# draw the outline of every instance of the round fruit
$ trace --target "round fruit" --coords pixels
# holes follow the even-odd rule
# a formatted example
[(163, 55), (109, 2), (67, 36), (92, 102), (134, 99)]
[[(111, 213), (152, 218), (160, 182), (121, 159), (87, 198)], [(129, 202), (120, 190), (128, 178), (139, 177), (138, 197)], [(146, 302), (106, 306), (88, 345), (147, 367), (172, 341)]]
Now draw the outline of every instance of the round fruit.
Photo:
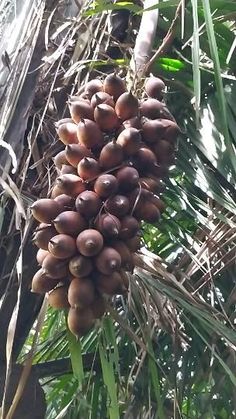
[[(57, 178), (56, 184), (59, 188), (61, 192), (61, 194), (65, 194), (69, 195), (74, 198), (75, 198), (82, 192), (86, 189), (86, 186), (84, 182), (79, 176), (72, 174), (65, 174)], [(53, 217), (56, 218), (56, 215)]]
[(55, 309), (66, 309), (70, 307), (67, 296), (68, 288), (65, 286), (58, 286), (48, 294), (48, 301), (49, 305)]
[(159, 78), (155, 77), (151, 76), (153, 77), (148, 78), (145, 83), (145, 90), (148, 96), (156, 99), (161, 100), (163, 99), (163, 93), (165, 89), (165, 85), (163, 81)]
[(68, 293), (68, 300), (71, 307), (76, 308), (81, 307), (85, 307), (91, 304), (93, 301), (95, 297), (95, 291), (93, 283), (90, 279), (86, 278), (73, 278), (69, 286)]
[(46, 274), (53, 278), (58, 279), (63, 278), (68, 275), (69, 272), (68, 267), (68, 261), (66, 260), (59, 259), (55, 257), (51, 254), (49, 253), (45, 258), (43, 261), (42, 266)]
[(85, 94), (87, 94), (90, 99), (95, 93), (100, 92), (103, 90), (103, 84), (101, 80), (98, 79), (94, 79), (90, 81), (85, 85)]
[(79, 163), (77, 169), (78, 174), (83, 180), (87, 180), (92, 179), (99, 174), (100, 170), (100, 168), (97, 160), (93, 158), (89, 157), (84, 157)]
[(72, 275), (79, 278), (88, 276), (92, 271), (93, 270), (93, 266), (91, 261), (92, 260), (88, 258), (81, 255), (77, 255), (72, 258), (69, 263), (69, 269)]
[(114, 101), (113, 99), (108, 93), (104, 92), (98, 92), (94, 94), (91, 99), (91, 105), (92, 105), (94, 109), (95, 107), (104, 103), (110, 106), (114, 107)]
[(49, 253), (48, 251), (40, 248), (37, 252), (36, 258), (39, 265), (42, 266), (43, 261)]
[(44, 198), (46, 199), (41, 199), (33, 203), (31, 207), (32, 213), (34, 218), (38, 221), (44, 223), (50, 223), (53, 219), (57, 217), (57, 216), (62, 210), (62, 208), (59, 203), (53, 200), (54, 199), (50, 199)]
[(105, 238), (113, 238), (118, 236), (120, 229), (120, 223), (119, 219), (115, 216), (110, 214), (103, 214), (96, 218), (97, 219), (95, 224), (96, 228), (100, 231)]
[(91, 105), (85, 100), (70, 101), (69, 99), (68, 103), (71, 116), (75, 123), (77, 123), (86, 118), (89, 119), (93, 120), (93, 109)]
[(94, 113), (94, 118), (99, 127), (102, 131), (108, 132), (117, 129), (120, 124), (120, 122), (115, 111), (113, 107), (112, 107), (107, 104), (100, 104), (95, 108)]
[(119, 188), (121, 191), (128, 192), (137, 187), (139, 182), (139, 176), (138, 171), (134, 168), (127, 166), (118, 170), (116, 174), (116, 178), (118, 182)]
[(125, 241), (125, 242), (128, 247), (133, 253), (140, 249), (141, 245), (141, 237), (138, 235), (137, 235), (133, 237)]
[(56, 155), (53, 159), (55, 166), (59, 169), (61, 169), (62, 165), (67, 164), (68, 164), (68, 163), (65, 150), (60, 151), (57, 155), (56, 153)]
[(130, 250), (126, 244), (122, 241), (121, 240), (117, 240), (112, 242), (112, 247), (120, 254), (121, 260), (121, 267), (127, 271), (133, 271), (134, 267), (134, 263), (131, 251)]
[(139, 109), (139, 102), (137, 98), (130, 92), (125, 92), (118, 98), (115, 106), (115, 110), (118, 117), (123, 121), (127, 120), (134, 117), (138, 115)]
[(132, 238), (136, 235), (140, 228), (140, 225), (136, 218), (130, 215), (126, 215), (126, 216), (122, 218), (121, 222), (121, 226), (119, 236), (120, 239), (125, 240)]
[(48, 250), (48, 244), (51, 238), (57, 234), (57, 232), (55, 228), (54, 227), (44, 223), (41, 223), (38, 228), (37, 228), (33, 237), (33, 241), (35, 245), (39, 248), (46, 250)]
[(68, 235), (64, 234), (58, 234), (50, 239), (48, 246), (48, 249), (50, 253), (54, 256), (59, 259), (64, 259), (72, 257), (76, 252), (76, 244), (75, 239)]
[(95, 299), (93, 302), (90, 306), (91, 309), (94, 317), (96, 319), (100, 319), (104, 314), (106, 310), (106, 307), (104, 298), (100, 295), (96, 295)]
[(121, 259), (120, 255), (116, 250), (111, 247), (104, 247), (102, 251), (96, 256), (95, 260), (95, 264), (99, 272), (103, 273), (105, 275), (109, 275), (113, 273), (114, 271), (118, 271), (120, 269), (121, 265)]
[(124, 81), (117, 75), (115, 74), (111, 74), (107, 76), (104, 81), (104, 91), (113, 97), (114, 101), (116, 101), (120, 95), (124, 93), (126, 90)]
[(47, 292), (51, 290), (57, 285), (60, 280), (52, 278), (46, 274), (44, 270), (41, 267), (35, 274), (32, 280), (31, 288), (32, 292), (41, 294), (45, 294)]
[(123, 294), (125, 290), (121, 276), (119, 272), (114, 272), (110, 275), (98, 274), (96, 277), (96, 286), (99, 291), (100, 292), (112, 296), (116, 294)]
[(73, 166), (66, 164), (68, 165), (63, 164), (65, 165), (62, 165), (60, 172), (60, 175), (67, 174), (77, 174), (76, 170)]
[(107, 170), (117, 166), (121, 164), (123, 162), (124, 158), (124, 154), (122, 146), (116, 143), (116, 141), (111, 141), (104, 146), (101, 151), (99, 159), (99, 166)]
[(78, 338), (88, 333), (90, 329), (94, 326), (94, 322), (95, 322), (92, 310), (89, 307), (81, 309), (71, 308), (69, 309), (67, 321), (69, 330)]
[(53, 199), (62, 206), (64, 210), (70, 210), (74, 208), (75, 203), (74, 199), (70, 196), (65, 194), (62, 194)]
[(100, 175), (96, 180), (95, 184), (94, 185), (94, 190), (97, 194), (98, 196), (102, 198), (106, 198), (115, 193), (118, 188), (118, 182), (115, 176), (108, 174), (103, 174), (105, 175)]
[(83, 230), (87, 227), (87, 223), (85, 220), (78, 212), (74, 211), (63, 211), (53, 222), (55, 227), (58, 233), (71, 235), (72, 236), (76, 236)]
[(151, 166), (157, 163), (156, 157), (152, 150), (151, 151), (148, 147), (144, 146), (145, 147), (140, 147), (140, 148), (134, 157), (134, 163), (138, 170), (143, 170), (147, 169)]
[(135, 128), (125, 128), (119, 135), (117, 139), (117, 144), (119, 144), (122, 148), (124, 152), (127, 156), (131, 156), (135, 154), (139, 150), (141, 143), (141, 136), (140, 131)]
[(99, 211), (102, 205), (102, 201), (96, 193), (92, 191), (85, 191), (78, 195), (75, 203), (76, 209), (79, 213), (83, 215), (86, 219), (90, 219), (98, 214)]
[(148, 99), (142, 102), (141, 107), (140, 106), (141, 115), (151, 119), (157, 119), (157, 118), (161, 117), (161, 112), (163, 109), (163, 108), (165, 105), (161, 102), (155, 99), (151, 98)]
[(157, 119), (146, 119), (144, 123), (143, 124), (143, 137), (146, 142), (151, 143), (155, 143), (159, 141), (163, 136), (165, 131), (165, 129), (164, 125), (162, 121), (166, 121), (165, 120)]
[(153, 204), (149, 202), (146, 202), (136, 208), (134, 212), (135, 216), (139, 218), (141, 221), (141, 219), (149, 223), (153, 223), (159, 221), (160, 217), (160, 212), (158, 208)]
[(77, 127), (75, 123), (71, 122), (66, 122), (61, 124), (60, 124), (57, 129), (57, 133), (60, 139), (63, 143), (67, 145), (69, 144), (78, 143), (77, 132)]
[(97, 124), (95, 122), (88, 119), (83, 119), (78, 123), (77, 128), (77, 133), (80, 144), (81, 142), (85, 147), (89, 148), (98, 147), (102, 145), (103, 145), (103, 135)]
[(76, 242), (77, 247), (80, 253), (85, 256), (90, 257), (97, 255), (101, 250), (103, 247), (103, 238), (101, 234), (101, 233), (94, 229), (86, 229), (78, 235)]
[(68, 161), (73, 167), (77, 168), (78, 163), (85, 157), (93, 157), (91, 151), (84, 146), (80, 144), (70, 144), (72, 145), (68, 145), (65, 150), (65, 154)]
[(115, 196), (108, 198), (105, 202), (105, 208), (109, 213), (114, 215), (117, 217), (122, 217), (128, 213), (130, 205), (129, 204), (129, 200), (126, 196), (120, 195), (115, 195)]
[(124, 128), (135, 128), (139, 130), (142, 129), (142, 126), (140, 118), (137, 116), (135, 116), (131, 118), (124, 121), (123, 120), (123, 124)]

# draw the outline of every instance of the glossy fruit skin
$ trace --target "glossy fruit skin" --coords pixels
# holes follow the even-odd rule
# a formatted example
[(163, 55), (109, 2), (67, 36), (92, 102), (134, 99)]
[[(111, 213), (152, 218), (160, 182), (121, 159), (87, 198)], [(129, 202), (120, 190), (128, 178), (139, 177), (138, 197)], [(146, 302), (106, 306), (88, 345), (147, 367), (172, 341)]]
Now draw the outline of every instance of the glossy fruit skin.
[(71, 235), (71, 236), (75, 237), (82, 231), (86, 228), (87, 228), (87, 223), (85, 220), (78, 212), (74, 211), (64, 211), (53, 221), (55, 228), (56, 229), (58, 233), (63, 234)]
[(114, 108), (115, 104), (113, 99), (108, 93), (104, 92), (98, 92), (94, 94), (91, 99), (91, 106), (92, 104), (93, 108), (96, 108), (96, 106), (101, 104), (104, 103)]
[(39, 248), (46, 250), (48, 250), (48, 244), (51, 238), (57, 234), (55, 227), (44, 223), (41, 223), (36, 230), (33, 237), (33, 241), (35, 245)]
[(90, 81), (86, 84), (85, 93), (86, 94), (87, 94), (90, 100), (95, 93), (103, 91), (103, 85), (102, 81), (98, 79), (95, 79)]
[(36, 259), (39, 265), (42, 266), (43, 261), (49, 253), (48, 251), (41, 248), (39, 248), (39, 250), (37, 252)]
[(114, 271), (118, 271), (121, 267), (121, 259), (120, 255), (116, 250), (111, 247), (104, 247), (100, 253), (96, 256), (95, 261), (95, 265), (99, 272), (103, 273), (105, 275), (109, 275), (113, 273)]
[(92, 191), (85, 191), (78, 195), (78, 196), (75, 203), (76, 209), (77, 211), (87, 219), (90, 219), (97, 215), (102, 205), (102, 201), (96, 193)]
[(112, 247), (120, 254), (121, 260), (121, 267), (127, 271), (131, 271), (132, 272), (134, 268), (134, 263), (132, 254), (129, 248), (128, 247), (124, 242), (120, 240), (116, 240), (111, 243)]
[[(70, 113), (73, 120), (76, 124), (80, 122), (82, 120), (80, 119), (85, 119), (85, 118), (93, 120), (93, 109), (90, 103), (89, 103), (85, 100), (77, 100), (75, 101), (70, 101), (68, 102), (69, 104)], [(76, 134), (77, 136), (77, 132), (76, 130)]]
[(72, 257), (76, 252), (76, 244), (75, 239), (68, 235), (64, 234), (59, 234), (51, 238), (48, 245), (48, 249), (50, 253), (54, 256), (59, 259), (64, 259)]
[(51, 254), (49, 253), (45, 258), (42, 263), (42, 267), (47, 275), (51, 277), (56, 279), (60, 279), (66, 277), (69, 273), (67, 260), (58, 259)]
[(161, 100), (163, 99), (163, 95), (165, 88), (165, 83), (159, 78), (153, 76), (149, 78), (148, 78), (145, 83), (145, 90), (149, 97), (155, 98), (156, 99)]
[(140, 118), (137, 116), (135, 116), (133, 117), (123, 121), (123, 125), (125, 129), (128, 128), (135, 128), (139, 130), (142, 129), (142, 124)]
[(119, 189), (124, 192), (129, 192), (138, 186), (139, 182), (139, 174), (137, 170), (135, 168), (126, 166), (117, 171), (116, 176), (117, 182), (118, 180)]
[(70, 306), (68, 301), (67, 294), (68, 290), (66, 286), (58, 286), (48, 294), (48, 301), (49, 305), (55, 309), (68, 309)]
[(95, 224), (96, 227), (101, 233), (105, 238), (111, 238), (118, 237), (120, 229), (120, 223), (119, 219), (115, 216), (110, 214), (105, 213), (97, 217)]
[(51, 199), (44, 198), (37, 201), (31, 206), (32, 213), (34, 218), (38, 221), (42, 223), (50, 223), (53, 219), (57, 217), (57, 216), (62, 210), (62, 208), (59, 203)]
[(122, 195), (116, 195), (109, 198), (105, 201), (105, 209), (111, 214), (119, 218), (125, 216), (129, 211), (130, 207), (129, 200), (126, 196)]
[(69, 268), (70, 272), (74, 277), (78, 277), (80, 278), (88, 276), (92, 272), (93, 268), (93, 265), (91, 259), (81, 255), (77, 255), (72, 258), (69, 263)]
[(77, 171), (79, 176), (84, 180), (88, 180), (92, 179), (98, 175), (100, 171), (100, 168), (98, 163), (96, 159), (89, 157), (84, 157), (79, 163), (77, 167)]
[(82, 309), (70, 308), (68, 315), (67, 321), (69, 330), (77, 337), (85, 336), (94, 325), (95, 319), (94, 321), (94, 316), (92, 310), (88, 307)]
[[(79, 194), (85, 190), (86, 190), (86, 186), (84, 182), (79, 176), (71, 174), (65, 174), (57, 178), (56, 185), (61, 193), (62, 194), (66, 194), (72, 196), (70, 197), (76, 198)], [(55, 220), (56, 216), (54, 216)]]
[(126, 91), (125, 83), (124, 82), (118, 75), (114, 74), (107, 75), (104, 81), (104, 87), (103, 87), (105, 92), (112, 96), (115, 102), (117, 101), (118, 97)]
[(138, 235), (135, 236), (126, 240), (125, 242), (128, 247), (133, 253), (139, 250), (141, 246), (141, 237)]
[(76, 244), (78, 249), (81, 254), (87, 257), (92, 257), (96, 255), (102, 250), (103, 246), (103, 237), (101, 233), (94, 229), (86, 229), (79, 234), (76, 240)]
[(63, 164), (68, 164), (68, 161), (66, 157), (66, 153), (65, 150), (63, 150), (56, 154), (56, 155), (53, 159), (55, 166), (60, 170)]
[(93, 157), (93, 155), (92, 153), (88, 148), (81, 144), (70, 144), (72, 145), (68, 145), (65, 150), (65, 154), (68, 162), (74, 167), (77, 168), (79, 162), (85, 157)]
[(95, 108), (94, 113), (94, 118), (99, 127), (102, 131), (109, 132), (113, 131), (118, 128), (121, 123), (113, 107), (112, 107), (107, 104), (100, 104)]
[(122, 147), (123, 151), (126, 156), (132, 156), (137, 153), (140, 147), (141, 141), (141, 136), (140, 131), (135, 128), (125, 128), (119, 135), (117, 139), (117, 144), (118, 144)]
[(79, 122), (77, 126), (77, 135), (80, 143), (89, 149), (96, 147), (102, 146), (103, 144), (103, 135), (101, 130), (100, 130), (95, 122), (88, 119), (84, 119)]
[(126, 215), (128, 216), (123, 217), (121, 221), (121, 226), (119, 236), (119, 238), (123, 240), (127, 240), (133, 238), (138, 232), (140, 228), (140, 224), (136, 218), (131, 215)]
[(124, 158), (124, 154), (122, 146), (118, 144), (114, 141), (111, 141), (106, 144), (102, 149), (99, 158), (99, 166), (105, 169), (110, 169), (119, 165), (123, 162)]
[(45, 294), (47, 292), (51, 290), (58, 284), (59, 280), (60, 279), (56, 279), (52, 278), (44, 272), (44, 271), (41, 267), (35, 274), (32, 280), (31, 288), (32, 292), (41, 294)]
[(160, 212), (158, 208), (153, 204), (149, 202), (145, 202), (143, 203), (135, 209), (134, 213), (135, 215), (138, 219), (143, 220), (149, 223), (154, 223), (160, 220)]
[(54, 198), (54, 200), (60, 204), (64, 210), (72, 210), (75, 204), (75, 203), (74, 199), (70, 196), (65, 194), (61, 194)]
[(71, 122), (66, 122), (64, 123), (59, 125), (57, 132), (60, 139), (65, 145), (78, 143), (77, 132), (77, 127), (75, 123)]
[(118, 294), (123, 294), (124, 292), (123, 282), (121, 276), (119, 272), (113, 272), (112, 274), (106, 275), (102, 274), (98, 274), (96, 277), (96, 286), (99, 291), (103, 294), (109, 295), (112, 296)]
[(118, 188), (118, 182), (115, 176), (108, 174), (103, 174), (105, 175), (100, 175), (96, 180), (94, 186), (94, 190), (100, 198), (108, 198), (110, 195), (115, 193)]
[(134, 96), (133, 96), (131, 92), (125, 92), (118, 98), (116, 102), (115, 109), (117, 116), (123, 121), (127, 120), (134, 117), (138, 115), (139, 109), (139, 103), (138, 99)]
[(141, 115), (146, 117), (150, 119), (156, 119), (160, 117), (161, 115), (161, 111), (163, 110), (164, 104), (156, 99), (150, 98), (143, 102), (142, 103), (140, 108), (141, 114)]
[(84, 307), (88, 306), (94, 301), (95, 295), (95, 289), (93, 283), (89, 278), (85, 277), (83, 278), (73, 278), (70, 284), (68, 291), (68, 299), (69, 303), (72, 308)]

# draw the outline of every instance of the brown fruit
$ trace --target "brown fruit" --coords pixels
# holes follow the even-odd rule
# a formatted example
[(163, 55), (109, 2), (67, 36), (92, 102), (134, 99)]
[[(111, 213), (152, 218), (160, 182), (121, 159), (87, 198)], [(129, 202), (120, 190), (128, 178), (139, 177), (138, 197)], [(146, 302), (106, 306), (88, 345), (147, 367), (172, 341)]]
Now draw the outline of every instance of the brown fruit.
[(150, 165), (149, 170), (150, 173), (155, 177), (160, 178), (164, 178), (168, 177), (169, 171), (168, 165), (162, 165), (158, 163), (154, 163), (156, 164)]
[(37, 252), (36, 258), (39, 265), (42, 266), (43, 261), (49, 253), (48, 251), (40, 248)]
[(105, 201), (105, 208), (109, 213), (114, 215), (119, 218), (122, 217), (128, 213), (130, 205), (129, 204), (129, 200), (126, 196), (120, 195), (116, 195), (109, 198)]
[(161, 122), (164, 128), (164, 133), (162, 137), (162, 138), (171, 142), (172, 144), (175, 143), (177, 137), (180, 133), (181, 131), (176, 122), (171, 120), (165, 119), (160, 119)]
[(74, 208), (75, 203), (74, 199), (70, 196), (65, 194), (62, 194), (53, 199), (61, 205), (59, 206), (62, 206), (64, 210), (70, 210)]
[(100, 175), (96, 180), (94, 186), (94, 190), (97, 194), (98, 196), (102, 198), (106, 198), (113, 194), (117, 191), (118, 187), (118, 182), (115, 176), (108, 174), (103, 174), (105, 175)]
[(109, 74), (105, 79), (103, 88), (106, 93), (113, 97), (114, 101), (116, 101), (122, 93), (123, 94), (126, 90), (125, 84), (124, 82), (118, 75), (114, 74)]
[(100, 292), (109, 295), (123, 294), (125, 292), (125, 288), (121, 277), (120, 272), (113, 272), (113, 273), (109, 275), (99, 274), (96, 277), (96, 286), (99, 291)]
[(97, 218), (95, 224), (96, 228), (100, 231), (105, 238), (113, 238), (118, 236), (120, 229), (120, 222), (118, 218), (116, 216), (107, 214), (103, 214), (98, 217)]
[(91, 309), (94, 317), (96, 319), (100, 319), (104, 314), (106, 310), (106, 307), (104, 298), (100, 295), (96, 295), (95, 299), (93, 302), (90, 306)]
[(134, 263), (132, 254), (130, 250), (126, 244), (122, 241), (120, 241), (122, 240), (112, 241), (111, 246), (120, 254), (121, 260), (121, 266), (124, 270), (133, 272), (134, 267)]
[(157, 158), (157, 162), (160, 164), (168, 165), (170, 164), (174, 164), (174, 146), (167, 141), (165, 140), (160, 140), (159, 142), (154, 145), (153, 150)]
[(90, 279), (86, 278), (73, 278), (69, 286), (68, 293), (68, 300), (71, 307), (76, 308), (81, 307), (85, 307), (91, 304), (93, 301), (95, 297), (95, 290), (93, 282)]
[(141, 135), (140, 131), (135, 128), (125, 128), (119, 135), (117, 139), (117, 144), (119, 144), (122, 148), (125, 154), (125, 155), (130, 156), (134, 155), (139, 150), (141, 143)]
[(96, 159), (89, 157), (84, 157), (79, 163), (77, 167), (77, 171), (79, 176), (84, 180), (88, 180), (92, 179), (98, 175), (100, 171), (100, 169), (98, 161)]
[(85, 220), (78, 212), (74, 211), (63, 211), (53, 222), (55, 227), (58, 233), (71, 235), (72, 236), (76, 236), (83, 230), (87, 227), (87, 223)]
[(163, 122), (164, 121), (172, 122), (172, 121), (157, 119), (145, 119), (144, 123), (143, 124), (143, 137), (146, 142), (151, 143), (155, 143), (159, 141), (163, 136), (165, 131), (165, 128)]
[(94, 113), (94, 118), (96, 122), (101, 130), (107, 132), (112, 131), (118, 128), (120, 124), (120, 122), (115, 111), (113, 107), (112, 107), (107, 104), (100, 104), (95, 108)]
[(139, 176), (138, 172), (135, 168), (127, 166), (125, 166), (117, 171), (116, 176), (116, 178), (118, 182), (119, 188), (121, 191), (128, 192), (137, 187), (139, 182)]
[(105, 275), (109, 275), (113, 273), (114, 271), (118, 271), (120, 269), (121, 265), (121, 259), (120, 255), (116, 250), (111, 247), (104, 247), (102, 251), (96, 256), (95, 260), (95, 264), (99, 272), (103, 273)]
[(78, 143), (77, 132), (77, 127), (75, 123), (71, 122), (65, 122), (67, 123), (60, 124), (57, 129), (57, 133), (60, 139), (63, 143), (67, 145), (69, 144)]
[(41, 223), (34, 233), (33, 240), (34, 244), (38, 247), (45, 250), (48, 250), (48, 244), (50, 239), (58, 233), (54, 227), (44, 223)]
[(151, 119), (156, 119), (161, 117), (161, 112), (163, 109), (163, 108), (165, 105), (161, 102), (155, 99), (151, 98), (149, 98), (141, 103), (140, 111), (142, 116), (144, 116)]
[(93, 270), (93, 266), (91, 261), (92, 260), (88, 258), (81, 255), (77, 255), (72, 258), (69, 263), (69, 269), (71, 273), (74, 277), (85, 277), (89, 275), (92, 271)]
[(77, 133), (80, 144), (81, 143), (86, 147), (90, 149), (90, 148), (102, 146), (103, 144), (103, 134), (96, 123), (95, 122), (88, 119), (83, 119), (78, 123), (77, 128)]
[(35, 274), (32, 280), (31, 288), (32, 292), (41, 294), (45, 294), (47, 292), (51, 290), (57, 285), (60, 280), (52, 278), (47, 275), (41, 267)]
[(58, 286), (48, 294), (48, 301), (49, 305), (55, 309), (66, 309), (70, 307), (68, 300), (67, 294), (68, 290), (67, 286)]
[(125, 240), (129, 239), (135, 236), (139, 230), (140, 229), (140, 225), (136, 218), (130, 215), (128, 215), (121, 219), (121, 227), (120, 231), (119, 236), (120, 239)]
[(151, 166), (156, 164), (157, 162), (156, 157), (152, 150), (145, 146), (142, 146), (135, 155), (134, 158), (134, 164), (137, 169), (138, 167), (138, 170), (143, 170), (147, 169)]
[(86, 100), (82, 100), (72, 101), (69, 100), (68, 102), (70, 113), (72, 118), (76, 124), (80, 122), (81, 120), (86, 118), (91, 120), (95, 119), (93, 117), (93, 109), (91, 105)]
[(65, 150), (63, 150), (56, 154), (56, 155), (53, 159), (53, 161), (55, 165), (58, 169), (61, 169), (62, 165), (67, 164), (68, 164), (68, 163)]
[(63, 164), (60, 171), (60, 175), (67, 174), (77, 174), (77, 172), (75, 168), (73, 166), (64, 164), (64, 166)]
[(47, 275), (53, 278), (58, 279), (63, 278), (67, 276), (69, 272), (68, 267), (68, 261), (66, 260), (62, 260), (58, 259), (51, 254), (49, 253), (45, 258), (43, 261), (42, 267)]
[(90, 81), (85, 85), (85, 93), (91, 100), (91, 98), (95, 93), (103, 91), (103, 84), (101, 80), (97, 79), (94, 79)]
[(115, 106), (115, 110), (118, 117), (123, 121), (127, 120), (134, 117), (138, 115), (139, 109), (139, 102), (137, 98), (130, 92), (125, 92), (118, 98)]
[(138, 235), (137, 235), (133, 237), (125, 241), (125, 242), (128, 247), (133, 253), (140, 249), (141, 245), (141, 237)]
[(147, 176), (148, 177), (144, 177), (140, 178), (140, 182), (139, 182), (141, 187), (150, 191), (154, 193), (157, 193), (162, 191), (164, 186), (160, 179), (157, 178), (155, 179), (152, 178)]
[(53, 200), (54, 199), (50, 199), (44, 198), (46, 199), (41, 199), (33, 203), (31, 207), (32, 213), (34, 218), (38, 221), (44, 223), (50, 223), (53, 219), (57, 217), (57, 216), (62, 210), (62, 208), (59, 203)]
[(124, 158), (124, 154), (122, 146), (116, 143), (116, 141), (111, 141), (104, 146), (101, 151), (99, 159), (99, 165), (103, 168), (107, 170), (117, 166), (121, 164), (123, 162)]
[(141, 220), (141, 219), (149, 223), (153, 223), (159, 221), (160, 217), (160, 212), (158, 208), (153, 204), (150, 202), (146, 202), (141, 205), (136, 207), (135, 211), (134, 212), (135, 216)]
[(124, 121), (123, 120), (123, 124), (124, 128), (135, 128), (139, 130), (142, 129), (142, 126), (140, 118), (137, 116), (135, 116), (131, 118)]
[(62, 118), (62, 119), (56, 122), (55, 123), (55, 127), (57, 128), (61, 125), (69, 122), (72, 123), (73, 123), (73, 120), (70, 118)]
[(107, 93), (105, 92), (98, 92), (94, 94), (91, 99), (91, 104), (93, 107), (94, 108), (99, 105), (104, 103), (114, 108), (115, 105), (114, 102), (113, 98)]
[[(65, 174), (57, 178), (56, 182), (56, 186), (58, 186), (61, 193), (69, 195), (75, 198), (82, 192), (86, 189), (86, 186), (82, 179), (76, 175), (70, 174)], [(54, 219), (56, 216), (55, 214)]]
[(153, 195), (150, 200), (159, 210), (161, 214), (165, 209), (165, 203), (158, 197), (154, 195)]
[(64, 234), (58, 234), (50, 239), (48, 246), (48, 249), (50, 253), (54, 256), (59, 259), (64, 259), (72, 257), (76, 252), (76, 244), (75, 239), (68, 235)]
[(78, 338), (79, 337), (86, 335), (89, 331), (94, 325), (95, 322), (92, 310), (89, 307), (81, 309), (70, 308), (68, 315), (67, 321), (69, 330)]
[(102, 205), (102, 201), (96, 193), (92, 191), (83, 191), (77, 198), (75, 203), (76, 209), (79, 213), (83, 215), (86, 219), (90, 219), (98, 214), (99, 211)]
[(91, 151), (84, 146), (80, 144), (70, 144), (72, 145), (68, 145), (65, 149), (65, 154), (68, 161), (73, 167), (77, 168), (78, 163), (85, 157), (93, 157)]
[(163, 99), (163, 95), (165, 88), (165, 83), (159, 78), (153, 76), (147, 79), (146, 78), (145, 86), (145, 90), (148, 96), (156, 99), (161, 100)]
[(94, 229), (86, 229), (78, 235), (76, 242), (77, 247), (80, 253), (85, 256), (90, 257), (97, 255), (101, 250), (103, 247), (103, 238), (101, 234), (101, 233)]

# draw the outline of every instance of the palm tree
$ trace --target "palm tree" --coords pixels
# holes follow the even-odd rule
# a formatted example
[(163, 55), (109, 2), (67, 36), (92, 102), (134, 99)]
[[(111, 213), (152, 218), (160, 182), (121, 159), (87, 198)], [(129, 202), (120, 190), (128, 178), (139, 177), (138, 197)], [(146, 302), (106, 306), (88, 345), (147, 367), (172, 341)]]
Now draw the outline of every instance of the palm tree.
[[(230, 418), (236, 415), (235, 332), (235, 194), (236, 175), (235, 144), (236, 109), (234, 105), (236, 56), (235, 27), (236, 5), (231, 0), (171, 1), (155, 3), (150, 14), (158, 19), (154, 38), (150, 34), (145, 50), (138, 50), (137, 35), (142, 15), (150, 16), (138, 2), (70, 2), (22, 1), (17, 4), (4, 0), (0, 6), (0, 19), (4, 34), (0, 43), (2, 59), (0, 77), (1, 100), (0, 121), (1, 218), (0, 279), (0, 398), (2, 402), (2, 417), (13, 418), (44, 417), (45, 408), (47, 418), (191, 418)], [(28, 207), (38, 198), (48, 194), (55, 175), (52, 158), (60, 148), (53, 124), (68, 113), (66, 103), (68, 95), (74, 92), (87, 79), (105, 74), (117, 69), (138, 92), (142, 88), (145, 78), (150, 71), (164, 80), (167, 86), (165, 101), (181, 128), (176, 155), (176, 163), (171, 170), (163, 196), (166, 206), (160, 222), (142, 227), (143, 246), (135, 258), (136, 269), (131, 279), (128, 298), (120, 297), (110, 302), (108, 313), (90, 333), (78, 342), (68, 330), (65, 321), (66, 313), (49, 308), (41, 296), (29, 292), (31, 279), (36, 269), (35, 250), (31, 237), (35, 226)], [(143, 54), (146, 63), (134, 71), (132, 52), (136, 41), (136, 58)]]

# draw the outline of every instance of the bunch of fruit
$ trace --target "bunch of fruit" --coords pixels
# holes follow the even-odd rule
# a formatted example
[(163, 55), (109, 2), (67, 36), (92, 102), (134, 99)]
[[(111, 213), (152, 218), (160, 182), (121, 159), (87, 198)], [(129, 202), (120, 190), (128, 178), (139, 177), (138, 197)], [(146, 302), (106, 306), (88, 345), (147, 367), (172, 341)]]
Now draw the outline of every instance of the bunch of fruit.
[(164, 82), (153, 76), (146, 80), (144, 97), (140, 100), (127, 90), (124, 82), (117, 74), (107, 75), (103, 83), (99, 78), (88, 82), (80, 95), (70, 97), (69, 104), (71, 119), (63, 119), (57, 123), (57, 134), (66, 148), (55, 156), (54, 161), (58, 174), (49, 199), (40, 199), (33, 204), (32, 211), (34, 218), (40, 222), (33, 239), (38, 248), (37, 260), (41, 268), (32, 279), (32, 291), (38, 293), (48, 293), (49, 303), (56, 308), (69, 308), (68, 317), (68, 328), (77, 336), (84, 335), (105, 312), (104, 296), (111, 296), (127, 292), (129, 284), (127, 272), (132, 272), (134, 268), (133, 254), (140, 248), (140, 228), (142, 220), (149, 223), (157, 223), (164, 208), (163, 202), (158, 195), (163, 191), (163, 177), (167, 176), (169, 166), (173, 164), (175, 144), (179, 129), (163, 101)]

